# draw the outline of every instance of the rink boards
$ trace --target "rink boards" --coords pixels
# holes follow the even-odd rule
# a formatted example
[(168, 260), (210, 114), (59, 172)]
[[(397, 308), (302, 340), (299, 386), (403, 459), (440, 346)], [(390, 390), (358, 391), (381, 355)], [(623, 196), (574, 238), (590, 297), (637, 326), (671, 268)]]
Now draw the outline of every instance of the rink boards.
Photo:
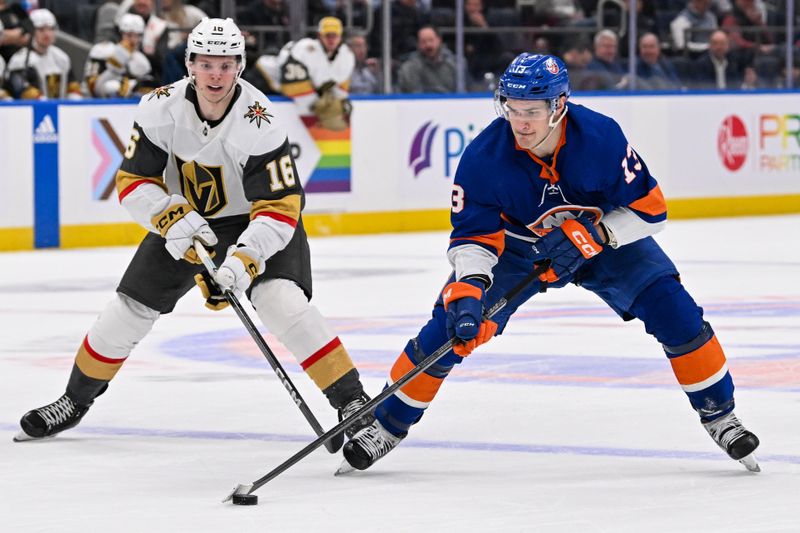
[[(463, 97), (377, 97), (354, 100), (350, 129), (338, 133), (303, 126), (290, 101), (275, 102), (277, 112), (287, 125), (298, 167), (308, 193), (305, 221), (310, 234), (318, 235), (447, 229), (452, 179), (465, 146), (496, 116), (489, 95)], [(616, 118), (630, 142), (659, 181), (669, 204), (671, 218), (684, 218), (800, 212), (800, 109), (797, 94), (756, 92), (677, 95), (660, 94), (580, 95), (571, 99), (572, 104), (583, 104)], [(144, 233), (118, 204), (112, 181), (127, 143), (136, 106), (129, 102), (52, 102), (0, 104), (0, 160), (4, 164), (0, 200), (0, 250), (134, 244)]]

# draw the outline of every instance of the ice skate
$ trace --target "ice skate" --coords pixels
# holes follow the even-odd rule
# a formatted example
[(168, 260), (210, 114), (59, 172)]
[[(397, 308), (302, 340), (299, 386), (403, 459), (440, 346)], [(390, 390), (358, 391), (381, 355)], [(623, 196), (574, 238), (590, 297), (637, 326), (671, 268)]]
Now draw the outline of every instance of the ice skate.
[(712, 438), (731, 458), (740, 462), (751, 472), (760, 472), (760, 467), (757, 462), (754, 452), (760, 443), (756, 435), (744, 428), (733, 412), (711, 422), (703, 424), (706, 430)]
[(30, 440), (37, 440), (54, 436), (63, 431), (76, 426), (87, 412), (93, 401), (86, 405), (77, 405), (66, 393), (54, 402), (28, 412), (21, 418), (20, 423), (22, 430), (13, 440), (19, 442)]
[(373, 423), (363, 428), (346, 443), (343, 450), (345, 460), (337, 471), (336, 475), (346, 474), (355, 470), (365, 470), (393, 449), (402, 439), (393, 435), (382, 426), (376, 419)]
[[(363, 391), (360, 395), (352, 399), (343, 406), (339, 408), (338, 413), (339, 420), (340, 422), (349, 417), (363, 407), (370, 399)], [(370, 425), (375, 420), (372, 412), (363, 416), (356, 422), (344, 431), (348, 438), (353, 438), (353, 436), (366, 426)]]

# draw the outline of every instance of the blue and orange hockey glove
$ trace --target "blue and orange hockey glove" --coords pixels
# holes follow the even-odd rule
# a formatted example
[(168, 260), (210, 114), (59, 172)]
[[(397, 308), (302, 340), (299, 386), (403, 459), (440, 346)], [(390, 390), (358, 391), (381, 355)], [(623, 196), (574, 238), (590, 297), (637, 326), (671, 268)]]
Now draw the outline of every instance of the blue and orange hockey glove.
[(442, 293), (443, 301), (446, 312), (446, 327), (448, 336), (457, 340), (453, 347), (453, 351), (459, 356), (464, 357), (468, 355), (477, 347), (487, 342), (494, 336), (498, 327), (494, 321), (482, 319), (485, 296), (485, 284), (482, 280), (475, 278), (466, 278), (461, 281), (453, 282), (447, 285)]
[(534, 263), (548, 259), (552, 262), (550, 268), (543, 274), (539, 276), (539, 280), (550, 283), (554, 283), (561, 279), (569, 278), (589, 259), (599, 254), (603, 249), (601, 244), (602, 240), (595, 227), (587, 218), (581, 218), (565, 220), (559, 227), (553, 229), (532, 246)]

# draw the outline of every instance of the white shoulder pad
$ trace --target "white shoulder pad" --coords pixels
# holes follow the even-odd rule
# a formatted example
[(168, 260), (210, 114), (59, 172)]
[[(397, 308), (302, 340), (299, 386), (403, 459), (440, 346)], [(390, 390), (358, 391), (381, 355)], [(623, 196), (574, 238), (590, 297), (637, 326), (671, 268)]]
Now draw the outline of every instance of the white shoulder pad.
[(131, 75), (136, 78), (140, 78), (148, 74), (151, 70), (151, 65), (148, 59), (143, 53), (136, 51), (132, 56), (128, 64), (128, 70)]
[(109, 41), (105, 41), (93, 45), (89, 52), (89, 59), (94, 60), (104, 60), (109, 57), (112, 53), (116, 44)]
[[(28, 53), (28, 48), (22, 48), (13, 54), (10, 58), (7, 65), (7, 69), (10, 71), (25, 69), (26, 65), (26, 57)], [(39, 57), (36, 54), (30, 51), (32, 63)]]

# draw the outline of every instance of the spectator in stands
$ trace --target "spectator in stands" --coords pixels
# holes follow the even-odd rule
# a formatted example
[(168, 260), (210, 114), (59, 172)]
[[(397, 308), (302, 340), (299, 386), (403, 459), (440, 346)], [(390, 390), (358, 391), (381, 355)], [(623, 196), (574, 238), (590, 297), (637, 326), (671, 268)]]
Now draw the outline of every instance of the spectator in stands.
[(560, 55), (568, 69), (571, 87), (575, 90), (597, 90), (597, 74), (587, 71), (587, 67), (593, 58), (591, 50), (587, 42), (582, 39), (573, 39), (564, 49)]
[(432, 26), (424, 26), (417, 32), (418, 50), (410, 55), (408, 59), (402, 63), (398, 73), (398, 87), (400, 93), (453, 93), (456, 89), (456, 75), (457, 69), (455, 56), (443, 43), (439, 32)]
[[(252, 0), (238, 18), (244, 26), (279, 26), (289, 28), (289, 15), (284, 0)], [(253, 35), (246, 35), (246, 44), (250, 47), (261, 44), (258, 53), (276, 55), (288, 40), (287, 34), (283, 32), (267, 31), (258, 39)]]
[[(11, 100), (10, 95), (5, 91), (3, 87), (3, 83), (5, 72), (5, 62), (4, 58), (0, 54), (0, 101)], [(4, 26), (0, 20), (0, 45), (3, 41)]]
[(587, 66), (587, 71), (593, 74), (595, 88), (599, 90), (619, 89), (627, 86), (627, 79), (626, 72), (618, 58), (618, 37), (612, 30), (604, 29), (596, 33), (593, 41), (594, 57)]
[(118, 10), (116, 21), (125, 13), (132, 13), (141, 16), (145, 22), (145, 31), (142, 38), (142, 50), (152, 65), (154, 79), (161, 80), (164, 68), (163, 59), (166, 50), (167, 30), (167, 22), (155, 14), (154, 0), (122, 0)]
[(185, 64), (186, 41), (190, 30), (199, 24), (202, 19), (207, 17), (206, 13), (193, 5), (184, 5), (183, 0), (161, 0), (161, 6), (160, 17), (167, 23), (167, 47), (163, 59), (163, 72), (161, 81), (164, 85), (172, 83), (181, 79), (187, 74)]
[(550, 26), (568, 26), (586, 19), (586, 15), (583, 9), (582, 3), (578, 0), (540, 0), (534, 3), (534, 12), (533, 16), (538, 20), (540, 24)]
[(712, 33), (709, 40), (709, 48), (706, 52), (696, 59), (694, 68), (697, 87), (703, 89), (740, 89), (743, 81), (743, 69), (737, 58), (730, 53), (730, 44), (728, 34), (721, 30), (717, 30)]
[[(466, 33), (464, 39), (464, 54), (469, 68), (469, 72), (473, 80), (478, 81), (483, 80), (488, 72), (498, 76), (514, 58), (513, 52), (504, 50), (497, 33)], [(464, 0), (464, 28), (472, 28), (489, 29), (490, 25), (487, 21), (483, 0)]]
[(355, 60), (355, 65), (350, 80), (350, 94), (374, 94), (382, 92), (382, 75), (379, 60), (368, 55), (368, 47), (366, 35), (362, 33), (353, 33), (347, 40), (347, 44), (354, 54)]
[(57, 26), (57, 22), (53, 13), (46, 9), (37, 9), (30, 12), (30, 19), (34, 29), (33, 37), (29, 46), (16, 52), (10, 59), (7, 66), (6, 91), (17, 99), (35, 100), (68, 98), (73, 99), (81, 99), (80, 87), (72, 72), (70, 58), (64, 51), (54, 45)]
[[(800, 50), (795, 50), (793, 57), (793, 62), (791, 75), (792, 79), (791, 87), (795, 89), (800, 88)], [(777, 80), (776, 84), (777, 88), (787, 88), (786, 71), (785, 60), (781, 65), (780, 75)]]
[(755, 0), (735, 0), (732, 11), (722, 19), (722, 28), (729, 32), (733, 49), (742, 56), (742, 60), (749, 63), (753, 60), (756, 53), (769, 54), (774, 51), (774, 36), (766, 30), (766, 11), (758, 6)]
[(121, 37), (118, 43), (109, 41), (95, 44), (91, 49), (86, 63), (83, 86), (83, 92), (88, 96), (96, 98), (127, 98), (151, 90), (153, 86), (149, 61), (139, 49), (140, 42), (144, 31), (144, 20), (138, 15), (127, 13), (120, 18), (118, 29)]
[[(390, 7), (391, 21), (391, 56), (396, 60), (402, 61), (417, 49), (417, 41), (416, 36), (420, 28), (428, 22), (428, 17), (417, 4), (416, 0), (393, 0)], [(374, 23), (370, 37), (370, 48), (379, 57), (382, 53), (382, 17), (382, 7), (375, 11)]]
[(685, 52), (692, 57), (696, 57), (709, 49), (709, 39), (711, 32), (718, 27), (716, 16), (709, 9), (712, 0), (688, 0), (686, 7), (671, 21), (670, 28), (675, 52)]
[(355, 62), (353, 53), (346, 44), (342, 42), (343, 26), (341, 20), (335, 17), (325, 17), (319, 21), (317, 38), (303, 38), (296, 42), (288, 42), (277, 56), (263, 55), (257, 61), (257, 68), (272, 89), (279, 90), (294, 101), (300, 114), (307, 125), (315, 123), (325, 129), (337, 131), (345, 130), (349, 124), (350, 105), (349, 100), (349, 85)]
[(0, 24), (4, 26), (3, 36), (0, 40), (0, 55), (4, 60), (8, 61), (15, 52), (29, 44), (32, 30), (27, 12), (23, 9), (21, 5), (14, 3), (9, 4), (6, 0), (0, 0)]
[(117, 16), (119, 9), (120, 0), (107, 0), (100, 5), (95, 13), (94, 43), (107, 42), (114, 42), (118, 36), (117, 29)]
[(646, 33), (639, 38), (638, 45), (638, 55), (636, 73), (641, 89), (658, 90), (672, 90), (681, 88), (682, 84), (669, 60), (661, 55), (661, 44), (657, 36), (652, 33)]
[[(597, 13), (596, 17), (599, 26), (607, 29), (611, 29), (617, 33), (620, 39), (624, 41), (627, 39), (628, 31), (627, 25), (628, 13), (628, 0), (610, 0), (602, 4), (603, 10)], [(637, 12), (637, 22), (636, 35), (642, 35), (649, 32), (659, 34), (659, 28), (656, 20), (657, 4), (656, 0), (637, 0), (636, 6)], [(627, 55), (627, 46), (622, 50)]]

